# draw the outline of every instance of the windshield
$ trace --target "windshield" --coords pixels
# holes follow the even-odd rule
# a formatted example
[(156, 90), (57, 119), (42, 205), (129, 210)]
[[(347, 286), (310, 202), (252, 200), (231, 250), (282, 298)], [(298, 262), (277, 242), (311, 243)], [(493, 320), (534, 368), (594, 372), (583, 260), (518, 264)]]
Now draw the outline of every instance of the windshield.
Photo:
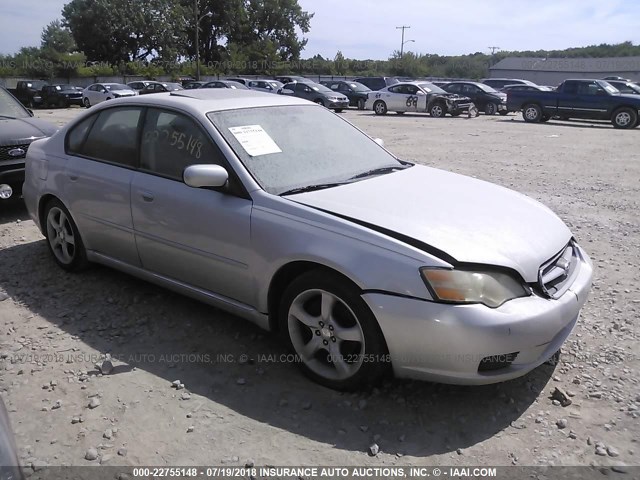
[(323, 85), (319, 84), (309, 84), (307, 85), (315, 91), (327, 93), (333, 93), (333, 91), (327, 87)]
[(431, 83), (420, 83), (419, 86), (420, 87), (424, 90), (429, 93), (446, 94), (447, 92), (439, 87)]
[(600, 85), (606, 90), (610, 93), (615, 94), (619, 94), (620, 92), (617, 88), (605, 81), (600, 81)]
[(323, 108), (312, 105), (295, 105), (241, 109), (209, 113), (208, 116), (264, 191), (277, 195), (292, 189), (327, 183), (351, 181), (353, 176), (379, 168), (405, 166), (371, 139), (340, 117)]
[(74, 87), (70, 85), (56, 85), (55, 88), (58, 91), (66, 91), (75, 90), (75, 87)]
[(284, 84), (280, 82), (276, 81), (269, 81), (268, 84), (272, 86), (272, 87), (277, 89), (282, 87)]
[(370, 91), (372, 90), (368, 87), (358, 82), (349, 82), (348, 85), (355, 91)]
[(22, 105), (19, 101), (18, 101), (10, 94), (4, 89), (0, 87), (0, 120), (2, 117), (25, 118), (31, 117), (29, 113)]

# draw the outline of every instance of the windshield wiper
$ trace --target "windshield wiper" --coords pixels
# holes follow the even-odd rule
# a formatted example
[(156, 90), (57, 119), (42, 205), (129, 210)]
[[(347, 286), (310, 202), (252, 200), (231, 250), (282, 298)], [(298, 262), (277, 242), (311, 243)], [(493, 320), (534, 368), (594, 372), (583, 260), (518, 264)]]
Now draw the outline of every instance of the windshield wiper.
[(337, 186), (344, 185), (351, 182), (334, 182), (332, 183), (325, 183), (305, 186), (303, 187), (299, 187), (292, 189), (286, 191), (279, 194), (281, 196), (287, 195), (307, 192), (329, 188)]
[(17, 119), (17, 117), (6, 115), (0, 115), (0, 118), (11, 119)]
[(404, 165), (400, 166), (390, 166), (373, 169), (356, 175), (350, 178), (350, 180), (353, 180), (376, 175), (380, 175), (393, 172), (393, 171), (405, 169), (410, 167), (412, 165)]

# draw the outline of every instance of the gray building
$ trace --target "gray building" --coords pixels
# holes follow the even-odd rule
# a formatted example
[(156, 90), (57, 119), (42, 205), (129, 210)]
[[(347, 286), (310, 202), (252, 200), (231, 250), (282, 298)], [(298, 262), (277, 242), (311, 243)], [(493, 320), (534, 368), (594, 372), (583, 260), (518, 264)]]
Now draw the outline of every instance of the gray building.
[(546, 58), (524, 57), (507, 57), (489, 68), (491, 78), (516, 78), (529, 80), (541, 85), (556, 85), (568, 78), (601, 78), (609, 76), (618, 76), (636, 81), (640, 80), (640, 57), (597, 58)]

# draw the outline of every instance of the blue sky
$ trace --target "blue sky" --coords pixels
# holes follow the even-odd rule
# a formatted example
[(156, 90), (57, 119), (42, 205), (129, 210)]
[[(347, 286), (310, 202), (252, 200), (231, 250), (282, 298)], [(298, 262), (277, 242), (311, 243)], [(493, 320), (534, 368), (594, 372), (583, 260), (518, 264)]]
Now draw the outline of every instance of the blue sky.
[[(395, 26), (410, 25), (404, 40), (415, 40), (405, 44), (405, 50), (423, 53), (450, 55), (489, 51), (488, 46), (497, 46), (504, 50), (550, 50), (604, 43), (631, 41), (635, 44), (640, 44), (640, 31), (637, 27), (640, 16), (640, 0), (495, 0), (298, 0), (304, 10), (315, 12), (303, 59), (318, 54), (331, 58), (340, 50), (346, 57), (365, 59), (386, 59), (395, 50), (400, 49), (401, 33)], [(41, 30), (51, 21), (60, 17), (61, 8), (69, 0), (0, 0), (0, 54), (13, 54), (22, 46), (39, 46)]]

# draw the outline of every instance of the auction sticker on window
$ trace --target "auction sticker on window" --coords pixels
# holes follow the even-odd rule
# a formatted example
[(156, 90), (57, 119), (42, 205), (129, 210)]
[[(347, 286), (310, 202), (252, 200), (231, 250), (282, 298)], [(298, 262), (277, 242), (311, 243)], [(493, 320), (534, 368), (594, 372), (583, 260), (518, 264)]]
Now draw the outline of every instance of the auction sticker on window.
[(238, 141), (247, 153), (251, 156), (258, 156), (282, 152), (276, 143), (260, 125), (250, 125), (246, 126), (230, 127), (230, 131)]

